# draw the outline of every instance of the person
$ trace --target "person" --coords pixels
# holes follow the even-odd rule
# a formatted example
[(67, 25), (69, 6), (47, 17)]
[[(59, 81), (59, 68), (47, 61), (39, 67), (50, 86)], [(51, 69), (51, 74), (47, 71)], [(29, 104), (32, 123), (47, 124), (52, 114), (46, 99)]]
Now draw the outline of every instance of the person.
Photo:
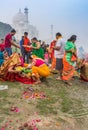
[(23, 35), (20, 41), (20, 47), (22, 56), (23, 56), (24, 48), (23, 46), (24, 42), (24, 37)]
[(88, 61), (85, 60), (82, 64), (81, 68), (80, 69), (80, 74), (81, 80), (88, 82)]
[(7, 51), (8, 55), (8, 56), (12, 55), (12, 48), (11, 47), (12, 45), (18, 48), (20, 48), (20, 46), (15, 43), (12, 39), (13, 36), (15, 35), (16, 31), (15, 29), (12, 29), (10, 33), (6, 35), (5, 40), (5, 50)]
[(9, 59), (4, 60), (4, 61), (0, 68), (0, 80), (2, 78), (3, 79), (7, 79), (9, 74), (9, 72), (12, 76), (14, 71), (15, 72), (13, 69), (14, 66), (20, 62), (18, 54), (14, 53), (9, 57), (7, 58)]
[(4, 61), (4, 57), (3, 52), (0, 51), (0, 67), (2, 65)]
[(44, 55), (44, 59), (45, 63), (49, 66), (49, 56), (48, 51), (47, 49)]
[(55, 70), (56, 62), (56, 58), (54, 56), (54, 50), (55, 52), (54, 48), (56, 43), (56, 40), (54, 40), (50, 43), (49, 56), (51, 60), (51, 70)]
[(78, 73), (79, 71), (79, 75), (82, 81), (84, 81), (88, 82), (88, 58), (87, 60), (85, 55), (85, 58), (81, 59), (78, 58), (77, 60), (76, 69)]
[(1, 39), (0, 48), (1, 51), (4, 51), (5, 50), (5, 46), (4, 39)]
[(64, 64), (62, 76), (62, 80), (66, 82), (65, 83), (69, 84), (67, 85), (72, 85), (72, 82), (71, 84), (70, 80), (74, 75), (75, 69), (74, 64), (77, 60), (77, 51), (75, 43), (77, 36), (76, 35), (72, 35), (67, 41), (65, 47), (65, 52), (63, 60), (63, 66)]
[(5, 59), (7, 59), (8, 55), (6, 51), (2, 51), (4, 52), (0, 51), (0, 66), (3, 64)]
[(38, 56), (33, 55), (31, 56), (32, 60), (32, 63), (30, 65), (29, 64), (27, 68), (33, 69), (32, 70), (32, 78), (33, 76), (36, 81), (36, 83), (41, 83), (40, 77), (41, 79), (41, 77), (45, 77), (45, 78), (49, 76), (50, 75), (50, 71), (47, 65), (46, 65), (44, 60), (40, 58), (36, 57)]
[(43, 50), (45, 55), (46, 51), (46, 45), (45, 41), (42, 41), (41, 47)]
[[(23, 50), (23, 56), (24, 62), (29, 63), (29, 59), (31, 51), (31, 48), (29, 48), (29, 45), (31, 45), (30, 40), (28, 37), (28, 32), (24, 32), (24, 38), (23, 42), (24, 40), (23, 45), (24, 49)], [(27, 57), (27, 61), (26, 59)]]
[(40, 41), (39, 43), (36, 37), (35, 37), (33, 38), (32, 39), (32, 55), (35, 55), (40, 58), (44, 59), (44, 52), (42, 48), (41, 49)]
[(57, 79), (57, 80), (61, 80), (62, 76), (63, 64), (64, 48), (64, 41), (62, 37), (62, 34), (58, 32), (57, 34), (56, 32), (56, 43), (54, 47), (53, 46), (54, 50), (54, 56), (56, 59), (56, 70), (58, 70), (59, 71), (59, 75)]
[(19, 64), (23, 67), (24, 66), (24, 62), (23, 57), (20, 53), (18, 53), (20, 60), (21, 63)]

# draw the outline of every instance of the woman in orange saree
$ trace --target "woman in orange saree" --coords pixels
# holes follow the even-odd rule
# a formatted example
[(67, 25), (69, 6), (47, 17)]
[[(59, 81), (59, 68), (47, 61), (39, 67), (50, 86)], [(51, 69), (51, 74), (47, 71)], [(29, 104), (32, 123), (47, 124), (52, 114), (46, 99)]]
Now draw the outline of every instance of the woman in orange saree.
[(26, 68), (31, 68), (32, 70), (32, 78), (33, 76), (36, 82), (36, 84), (41, 83), (40, 77), (41, 79), (41, 77), (45, 78), (49, 76), (50, 75), (50, 71), (47, 65), (46, 65), (44, 60), (40, 58), (36, 57), (38, 56), (32, 55), (31, 58), (32, 58), (32, 62), (31, 65), (30, 65)]
[(70, 80), (73, 76), (75, 71), (74, 64), (76, 62), (77, 58), (76, 51), (76, 47), (74, 43), (75, 43), (76, 39), (76, 35), (72, 35), (70, 38), (70, 40), (69, 38), (65, 46), (65, 52), (63, 60), (63, 64), (64, 68), (63, 66), (62, 80), (66, 82), (67, 84), (72, 85), (69, 81), (70, 81)]

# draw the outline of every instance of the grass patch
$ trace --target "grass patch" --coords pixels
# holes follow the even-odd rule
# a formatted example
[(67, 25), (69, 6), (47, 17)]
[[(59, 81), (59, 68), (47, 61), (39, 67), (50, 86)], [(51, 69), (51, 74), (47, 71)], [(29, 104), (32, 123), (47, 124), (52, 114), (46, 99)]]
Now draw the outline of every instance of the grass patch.
[(67, 93), (65, 89), (62, 89), (59, 94), (60, 98), (62, 99), (61, 106), (61, 111), (64, 112), (69, 112), (69, 111), (72, 107), (73, 103), (71, 99), (69, 98)]
[[(0, 82), (0, 84), (4, 85), (8, 85), (8, 90), (0, 91), (0, 125), (3, 124), (4, 124), (4, 120), (7, 120), (7, 118), (17, 120), (19, 120), (20, 123), (25, 122), (31, 116), (33, 116), (34, 117), (33, 113), (38, 112), (40, 117), (40, 118), (44, 116), (45, 117), (50, 115), (50, 117), (53, 121), (53, 117), (56, 119), (54, 120), (64, 123), (64, 120), (59, 118), (59, 112), (64, 113), (76, 115), (74, 114), (80, 114), (85, 111), (83, 111), (83, 103), (87, 104), (88, 107), (87, 97), (86, 100), (83, 100), (84, 102), (81, 101), (82, 97), (80, 98), (74, 96), (76, 92), (78, 95), (78, 90), (81, 88), (75, 84), (71, 87), (70, 88), (67, 86), (61, 81), (56, 81), (56, 75), (53, 77), (49, 77), (45, 82), (44, 80), (42, 84), (38, 85), (25, 85), (15, 82), (17, 83), (9, 82)], [(38, 99), (30, 100), (28, 103), (26, 99), (22, 99), (22, 94), (25, 89), (26, 91), (28, 87), (33, 87), (34, 90), (38, 90), (38, 92), (44, 92), (47, 98), (45, 99)], [(12, 113), (10, 110), (11, 106), (17, 106), (22, 111), (19, 113)], [(81, 94), (80, 95), (83, 96), (88, 90), (82, 87), (82, 92), (80, 89)], [(17, 124), (14, 121), (13, 123), (13, 125), (15, 129)], [(49, 130), (51, 129), (47, 129), (45, 130)], [(79, 84), (82, 86), (80, 83)], [(71, 94), (72, 92), (72, 96)], [(84, 99), (84, 97), (82, 98)], [(29, 114), (30, 116), (28, 116)], [(40, 129), (42, 130), (42, 128)]]
[(44, 115), (47, 114), (51, 114), (49, 113), (56, 114), (57, 114), (57, 112), (53, 106), (52, 106), (55, 102), (55, 100), (50, 100), (44, 99), (46, 100), (42, 100), (38, 101), (36, 108), (39, 109), (39, 113)]
[(37, 103), (37, 107), (39, 110), (41, 114), (47, 114), (52, 113), (53, 114), (57, 114), (57, 110), (59, 109), (63, 112), (69, 112), (70, 109), (72, 109), (72, 105), (73, 103), (69, 97), (68, 98), (68, 93), (66, 92), (66, 88), (61, 86), (54, 86), (52, 88), (50, 84), (50, 88), (48, 85), (48, 88), (43, 88), (43, 89), (48, 97), (51, 99), (49, 100), (42, 100)]

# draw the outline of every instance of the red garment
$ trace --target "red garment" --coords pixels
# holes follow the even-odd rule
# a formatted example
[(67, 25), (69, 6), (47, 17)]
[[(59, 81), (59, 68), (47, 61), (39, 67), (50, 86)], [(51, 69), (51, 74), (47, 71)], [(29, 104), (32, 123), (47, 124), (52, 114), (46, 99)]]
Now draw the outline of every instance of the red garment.
[(88, 82), (88, 79), (87, 79), (81, 75), (80, 77), (82, 78), (80, 79), (86, 82)]
[(35, 66), (39, 67), (40, 66), (44, 64), (45, 62), (41, 59), (36, 58), (34, 61), (35, 61)]
[(26, 84), (32, 84), (36, 81), (33, 81), (33, 79), (30, 79), (26, 77), (23, 77), (18, 74), (14, 73), (9, 73), (9, 71), (4, 79), (6, 81), (16, 82), (14, 81), (20, 82)]
[(6, 48), (10, 48), (11, 47), (11, 43), (10, 40), (12, 40), (12, 35), (10, 33), (6, 35), (5, 40), (5, 46)]
[(32, 80), (34, 79), (28, 79), (30, 78), (19, 76), (21, 75), (16, 75), (15, 80), (16, 78), (16, 81), (26, 84), (32, 84), (36, 82)]
[(0, 45), (0, 50), (3, 51), (5, 50), (5, 45), (6, 44), (2, 43)]
[(56, 41), (57, 40), (53, 40), (50, 45), (50, 58), (53, 59), (54, 57), (54, 51), (53, 47), (55, 47)]
[[(29, 38), (25, 37), (24, 38), (24, 43), (22, 44), (27, 45), (31, 44), (30, 43), (30, 42)], [(26, 51), (31, 51), (31, 48), (28, 47), (24, 47)]]

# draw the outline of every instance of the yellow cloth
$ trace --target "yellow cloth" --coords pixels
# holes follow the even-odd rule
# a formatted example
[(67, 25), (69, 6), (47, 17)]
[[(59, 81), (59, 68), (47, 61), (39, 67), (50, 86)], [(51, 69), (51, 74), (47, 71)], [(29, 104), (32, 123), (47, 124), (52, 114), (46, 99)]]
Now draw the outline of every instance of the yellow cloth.
[(48, 77), (50, 75), (50, 71), (47, 65), (45, 64), (44, 64), (39, 67), (33, 66), (32, 69), (32, 74), (36, 74), (35, 75), (37, 78), (42, 77)]
[(13, 67), (18, 64), (20, 63), (20, 59), (18, 54), (17, 53), (13, 53), (2, 65), (0, 68), (0, 77), (4, 76), (8, 73), (8, 69), (13, 66)]
[(81, 76), (84, 80), (88, 81), (88, 62), (86, 62), (81, 69), (81, 71), (80, 74), (81, 72)]

